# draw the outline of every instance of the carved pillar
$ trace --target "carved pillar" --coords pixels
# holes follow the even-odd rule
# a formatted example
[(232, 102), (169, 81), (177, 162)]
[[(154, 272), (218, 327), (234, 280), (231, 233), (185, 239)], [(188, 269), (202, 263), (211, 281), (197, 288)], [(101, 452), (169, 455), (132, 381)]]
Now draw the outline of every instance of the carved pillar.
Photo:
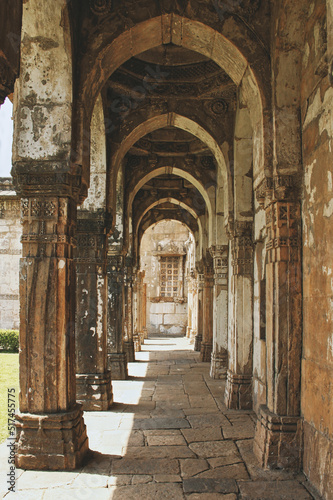
[(199, 273), (197, 276), (198, 288), (198, 299), (197, 326), (197, 333), (195, 337), (195, 339), (194, 350), (200, 352), (201, 350), (201, 344), (203, 336), (203, 301), (204, 279), (204, 275)]
[(141, 346), (144, 342), (144, 337), (142, 319), (142, 303), (143, 299), (142, 295), (143, 283), (144, 271), (137, 271), (134, 278), (133, 295), (133, 332), (134, 348), (136, 352), (141, 351)]
[(266, 189), (267, 262), (266, 267), (266, 340), (267, 404), (260, 407), (255, 434), (254, 451), (263, 467), (299, 469), (301, 465), (300, 383), (302, 334), (301, 255), (300, 202), (291, 198), (297, 198), (291, 177), (275, 177), (273, 188), (273, 197), (270, 183)]
[(253, 325), (253, 257), (252, 222), (236, 222), (231, 243), (232, 273), (230, 280), (230, 292), (228, 322), (228, 343), (229, 359), (225, 397), (225, 402), (228, 408), (245, 410), (252, 408), (252, 389)]
[(213, 337), (213, 293), (214, 279), (213, 268), (206, 266), (204, 276), (203, 301), (203, 330), (200, 354), (200, 360), (203, 362), (210, 362), (211, 360)]
[(125, 354), (126, 352), (128, 362), (135, 362), (135, 354), (133, 336), (133, 294), (132, 283), (133, 279), (132, 274), (132, 266), (126, 266), (126, 270), (124, 284), (124, 349)]
[(22, 236), (23, 252), (20, 267), (20, 409), (17, 417), (17, 449), (16, 462), (18, 467), (26, 469), (76, 469), (88, 450), (88, 441), (82, 413), (82, 406), (76, 403), (75, 362), (75, 267), (73, 259), (74, 238), (76, 221), (76, 195), (81, 177), (59, 172), (46, 172), (47, 166), (34, 168), (40, 172), (27, 175), (28, 165), (16, 163), (14, 178), (17, 191), (21, 197), (23, 232)]
[(142, 325), (143, 339), (147, 339), (148, 337), (148, 333), (146, 325), (146, 319), (147, 313), (146, 315), (147, 297), (147, 285), (146, 283), (142, 283), (142, 296), (141, 307), (142, 321)]
[(210, 377), (217, 379), (225, 379), (227, 374), (228, 360), (228, 245), (222, 246), (213, 246), (210, 250), (213, 259), (214, 273), (214, 288), (213, 311), (213, 350), (211, 360), (211, 364)]
[(124, 290), (124, 259), (122, 255), (108, 255), (107, 273), (108, 279), (108, 322), (107, 349), (108, 367), (111, 371), (112, 380), (123, 380), (128, 377), (127, 362), (126, 354), (124, 350), (123, 337), (123, 312)]
[(76, 268), (76, 374), (77, 401), (82, 403), (84, 410), (108, 410), (113, 400), (112, 394), (111, 373), (107, 368), (107, 287), (105, 249), (106, 238), (105, 233), (105, 213), (95, 213), (84, 210), (78, 212), (77, 247), (75, 254)]

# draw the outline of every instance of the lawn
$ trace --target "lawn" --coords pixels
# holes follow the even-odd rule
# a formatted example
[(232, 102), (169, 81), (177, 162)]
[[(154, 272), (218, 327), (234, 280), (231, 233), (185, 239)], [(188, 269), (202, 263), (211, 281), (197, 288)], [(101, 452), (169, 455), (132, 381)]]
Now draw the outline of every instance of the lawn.
[(4, 441), (8, 436), (7, 425), (7, 407), (8, 409), (7, 398), (8, 388), (15, 387), (15, 394), (16, 410), (18, 410), (19, 382), (19, 355), (16, 353), (0, 353), (0, 443)]

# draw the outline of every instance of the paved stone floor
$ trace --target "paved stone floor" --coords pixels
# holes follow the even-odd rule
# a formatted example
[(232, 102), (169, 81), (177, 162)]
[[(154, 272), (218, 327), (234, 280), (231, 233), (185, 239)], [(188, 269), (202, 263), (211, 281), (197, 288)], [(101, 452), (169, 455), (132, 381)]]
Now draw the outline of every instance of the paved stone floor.
[(223, 402), (224, 382), (210, 379), (208, 363), (199, 363), (199, 356), (185, 338), (147, 339), (141, 353), (136, 353), (137, 361), (129, 364), (130, 379), (126, 381), (114, 381), (113, 386), (115, 402), (111, 411), (98, 413), (86, 412), (85, 416), (92, 453), (90, 459), (79, 471), (67, 472), (17, 471), (16, 493), (6, 493), (5, 477), (7, 450), (4, 443), (0, 448), (1, 471), (0, 498), (34, 500), (60, 499), (95, 500), (159, 500), (166, 499), (211, 500), (222, 498), (227, 500), (246, 499), (283, 499), (290, 500), (315, 498), (308, 492), (306, 480), (302, 474), (295, 476), (282, 471), (264, 471), (259, 468), (252, 452), (252, 440), (254, 432), (254, 413), (227, 410)]

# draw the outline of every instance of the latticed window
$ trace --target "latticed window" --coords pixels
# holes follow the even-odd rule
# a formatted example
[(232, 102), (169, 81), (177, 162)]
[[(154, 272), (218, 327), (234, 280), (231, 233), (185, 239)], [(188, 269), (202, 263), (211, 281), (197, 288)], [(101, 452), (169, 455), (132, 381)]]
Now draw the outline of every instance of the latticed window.
[(161, 256), (160, 261), (160, 297), (176, 297), (180, 296), (181, 292), (182, 274), (182, 258), (179, 256)]

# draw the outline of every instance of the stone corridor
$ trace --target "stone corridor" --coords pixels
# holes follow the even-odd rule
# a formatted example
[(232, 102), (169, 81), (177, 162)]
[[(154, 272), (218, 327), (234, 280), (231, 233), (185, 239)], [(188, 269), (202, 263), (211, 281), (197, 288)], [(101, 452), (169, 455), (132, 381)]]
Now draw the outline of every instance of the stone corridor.
[[(17, 493), (5, 493), (5, 485), (0, 486), (0, 497), (30, 500), (65, 499), (158, 500), (167, 499), (212, 500), (222, 497), (229, 500), (246, 499), (295, 500), (317, 498), (309, 492), (309, 485), (303, 474), (294, 474), (283, 471), (264, 471), (258, 466), (252, 451), (255, 415), (252, 411), (237, 411), (227, 409), (223, 401), (225, 381), (211, 379), (209, 375), (209, 363), (199, 363), (200, 353), (194, 351), (187, 338), (156, 338), (146, 340), (141, 352), (136, 353), (136, 362), (129, 364), (129, 379), (125, 381), (113, 381), (114, 404), (109, 412), (85, 412), (84, 417), (89, 437), (90, 456), (83, 467), (72, 472), (26, 471), (17, 471)], [(1, 469), (6, 470), (7, 451), (4, 444), (0, 446)]]

